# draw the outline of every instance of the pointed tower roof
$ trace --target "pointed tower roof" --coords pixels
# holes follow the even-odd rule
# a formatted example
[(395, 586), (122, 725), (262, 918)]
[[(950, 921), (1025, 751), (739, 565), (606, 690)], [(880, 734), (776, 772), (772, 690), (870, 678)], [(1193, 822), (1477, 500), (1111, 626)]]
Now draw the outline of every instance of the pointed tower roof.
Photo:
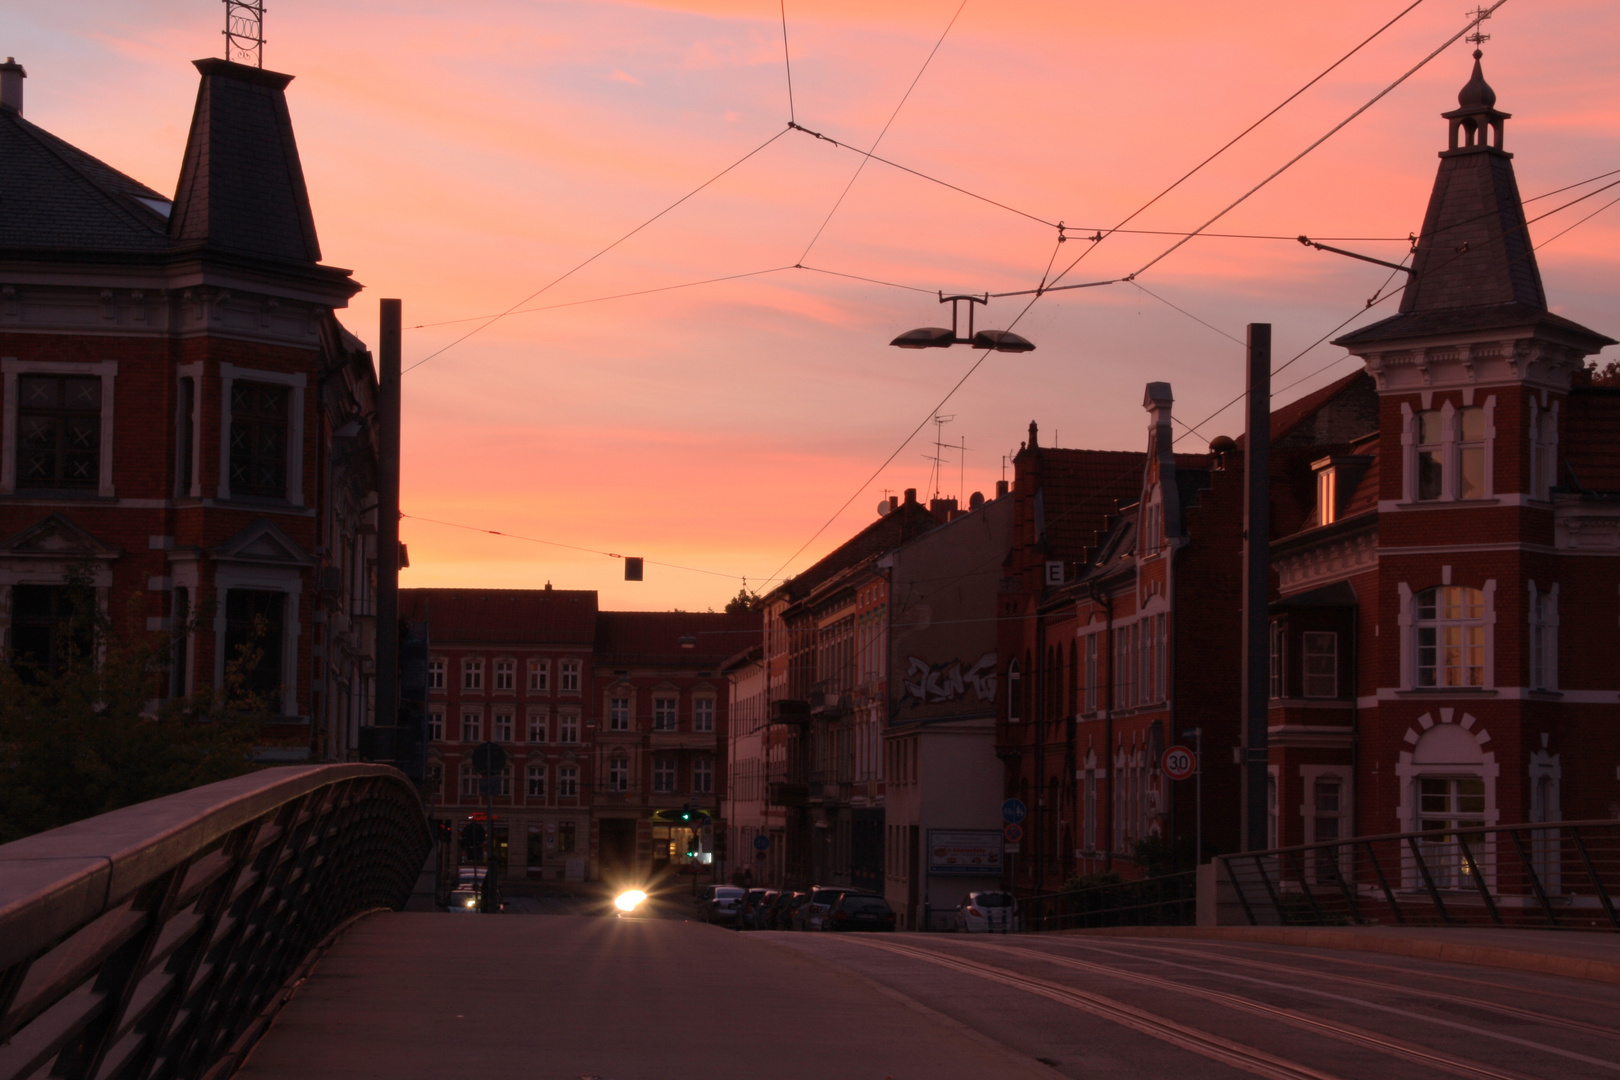
[(320, 251), (284, 91), (293, 77), (216, 58), (194, 61), (202, 77), (169, 225), (169, 237), (180, 246), (196, 245), (216, 252), (271, 258), (307, 264), (319, 263)]
[(1350, 349), (1395, 339), (1514, 327), (1543, 326), (1606, 343), (1610, 340), (1549, 312), (1509, 153), (1503, 149), (1504, 123), (1512, 115), (1495, 109), (1496, 95), (1483, 76), (1480, 51), (1475, 49), (1472, 76), (1458, 94), (1459, 108), (1442, 114), (1449, 122), (1449, 148), (1440, 152), (1440, 164), (1415, 252), (1412, 275), (1397, 315), (1348, 334), (1334, 342)]

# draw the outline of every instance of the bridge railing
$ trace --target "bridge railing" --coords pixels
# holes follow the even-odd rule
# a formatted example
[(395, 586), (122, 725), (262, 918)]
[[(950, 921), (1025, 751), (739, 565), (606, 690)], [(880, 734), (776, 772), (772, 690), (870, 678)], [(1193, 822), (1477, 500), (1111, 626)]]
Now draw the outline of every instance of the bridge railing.
[(1620, 820), (1599, 820), (1486, 826), (1481, 823), (1456, 823), (1451, 828), (1357, 838), (1217, 857), (1217, 905), (1224, 910), (1206, 914), (1217, 921), (1267, 925), (1465, 925), (1620, 931)]
[(352, 764), (273, 768), (126, 808), (0, 846), (0, 1080), (45, 1076), (105, 1080), (226, 1077), (269, 1022), (283, 989), (333, 930), (366, 911), (402, 906), (431, 846), (418, 794), (402, 774), (386, 766)]

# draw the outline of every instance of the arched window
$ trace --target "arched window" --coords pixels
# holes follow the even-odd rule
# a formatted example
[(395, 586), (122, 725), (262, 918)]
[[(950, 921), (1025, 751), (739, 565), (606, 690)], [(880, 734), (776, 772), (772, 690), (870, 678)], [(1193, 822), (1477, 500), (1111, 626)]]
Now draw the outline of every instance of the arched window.
[(1437, 886), (1450, 888), (1473, 887), (1457, 834), (1464, 836), (1477, 866), (1483, 863), (1488, 853), (1480, 830), (1496, 815), (1490, 813), (1491, 793), (1487, 784), (1484, 754), (1475, 735), (1458, 724), (1441, 723), (1428, 728), (1415, 744), (1411, 756), (1416, 831), (1447, 830), (1447, 834), (1419, 842), (1419, 849)]
[(1485, 655), (1485, 597), (1481, 590), (1462, 586), (1440, 586), (1423, 591), (1414, 597), (1415, 682), (1418, 687), (1483, 687)]

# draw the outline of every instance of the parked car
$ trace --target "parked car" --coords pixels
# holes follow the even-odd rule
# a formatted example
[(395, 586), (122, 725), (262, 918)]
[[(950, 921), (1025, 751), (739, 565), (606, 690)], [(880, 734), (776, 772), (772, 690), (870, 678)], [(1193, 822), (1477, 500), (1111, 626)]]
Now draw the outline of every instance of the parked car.
[(896, 915), (884, 897), (854, 892), (845, 892), (839, 896), (822, 922), (822, 929), (832, 931), (893, 931), (896, 926)]
[(800, 891), (794, 891), (785, 902), (779, 903), (775, 919), (775, 929), (786, 931), (797, 929), (796, 919), (799, 911), (808, 900), (810, 894)]
[(786, 911), (793, 898), (799, 894), (791, 890), (781, 890), (774, 893), (762, 907), (758, 916), (759, 928), (769, 930), (782, 929), (781, 917)]
[(850, 890), (839, 888), (818, 887), (811, 890), (806, 901), (795, 911), (793, 930), (822, 930), (822, 922), (840, 895)]
[(955, 929), (960, 932), (1016, 932), (1018, 919), (1016, 900), (1011, 894), (999, 891), (975, 891), (968, 894), (956, 909), (954, 915)]
[(768, 905), (779, 895), (777, 890), (754, 888), (746, 891), (739, 911), (738, 926), (742, 930), (757, 930), (765, 928), (760, 918)]
[(448, 911), (454, 913), (477, 913), (478, 905), (478, 892), (476, 888), (459, 888), (454, 890), (449, 894)]
[(745, 890), (740, 887), (719, 885), (710, 885), (694, 901), (695, 917), (704, 922), (735, 925)]

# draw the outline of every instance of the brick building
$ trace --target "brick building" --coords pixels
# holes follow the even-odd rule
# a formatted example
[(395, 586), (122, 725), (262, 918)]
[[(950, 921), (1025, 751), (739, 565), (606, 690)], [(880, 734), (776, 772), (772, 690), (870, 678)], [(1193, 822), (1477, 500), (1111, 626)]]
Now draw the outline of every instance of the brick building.
[[(1476, 58), (1473, 77), (1459, 96), (1400, 313), (1338, 339), (1365, 368), (1272, 414), (1269, 834), (1276, 845), (1397, 831), (1619, 815), (1615, 598), (1620, 591), (1620, 390), (1592, 387), (1583, 358), (1614, 342), (1548, 311), (1495, 101)], [(1170, 386), (1148, 384), (1148, 452), (1121, 470), (1132, 490), (1053, 493), (1046, 478), (1054, 452), (1028, 447), (1018, 458), (1014, 587), (1006, 601), (1011, 642), (1001, 740), (1010, 791), (1029, 802), (1032, 855), (1019, 886), (1050, 890), (1072, 873), (1131, 866), (1142, 841), (1165, 841), (1191, 854), (1192, 783), (1167, 781), (1157, 766), (1164, 746), (1203, 730), (1205, 853), (1238, 848), (1238, 767), (1243, 443), (1216, 439), (1209, 455), (1172, 453)], [(1053, 533), (1054, 517), (1095, 515), (1109, 493), (1108, 518), (1082, 550)]]
[[(712, 835), (725, 835), (719, 800), (725, 795), (728, 694), (720, 664), (740, 646), (759, 637), (759, 616), (753, 613), (601, 612), (594, 590), (402, 589), (400, 618), (427, 623), (429, 640), (428, 773), (433, 790), (430, 813), (457, 823), (483, 813), (487, 801), (470, 753), (480, 742), (495, 742), (508, 753), (507, 770), (495, 779), (496, 861), (513, 878), (642, 882), (673, 869), (722, 872)], [(713, 833), (707, 836), (673, 819), (684, 806), (710, 816)], [(688, 854), (693, 839), (703, 850)]]
[(174, 636), (174, 668), (153, 680), (159, 697), (219, 686), (228, 660), (265, 628), (253, 687), (273, 703), (279, 722), (269, 733), (287, 758), (344, 757), (368, 704), (376, 455), (373, 435), (376, 381), (367, 352), (333, 317), (360, 287), (346, 270), (323, 265), (285, 97), (291, 77), (220, 60), (197, 61), (201, 83), (173, 198), (155, 191), (27, 121), (22, 114), (23, 67), (10, 60), (0, 67), (0, 564), (0, 639), (11, 654), (50, 661), (51, 627), (64, 601), (64, 577), (72, 567), (89, 567), (100, 605), (116, 620), (134, 617), (134, 631)]

